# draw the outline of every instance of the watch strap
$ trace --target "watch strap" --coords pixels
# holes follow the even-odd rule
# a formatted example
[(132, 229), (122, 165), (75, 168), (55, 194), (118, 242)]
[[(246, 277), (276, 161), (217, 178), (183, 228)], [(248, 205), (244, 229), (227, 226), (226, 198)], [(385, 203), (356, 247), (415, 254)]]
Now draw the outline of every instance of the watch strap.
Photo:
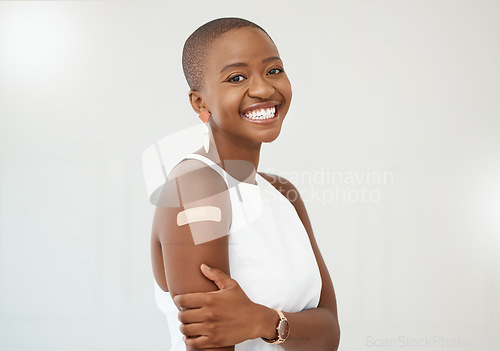
[(282, 338), (279, 331), (280, 329), (280, 324), (285, 322), (288, 323), (288, 320), (280, 310), (273, 308), (278, 314), (279, 318), (276, 328), (276, 335), (278, 336), (273, 339), (269, 339), (262, 337), (261, 337), (265, 342), (273, 344), (279, 344), (283, 343), (286, 339), (287, 338)]

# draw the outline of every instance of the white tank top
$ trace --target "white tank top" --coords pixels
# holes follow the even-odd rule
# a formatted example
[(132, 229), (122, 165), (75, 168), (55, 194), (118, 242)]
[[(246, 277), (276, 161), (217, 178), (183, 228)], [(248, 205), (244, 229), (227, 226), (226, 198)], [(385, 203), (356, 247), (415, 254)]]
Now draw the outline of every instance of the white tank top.
[[(238, 282), (246, 294), (253, 302), (288, 312), (297, 312), (318, 306), (322, 284), (320, 273), (308, 235), (294, 207), (287, 198), (262, 176), (256, 173), (256, 184), (241, 182), (235, 179), (217, 164), (202, 155), (190, 154), (183, 159), (197, 159), (204, 162), (220, 174), (225, 180), (229, 190), (232, 210), (232, 219), (228, 235), (228, 245), (230, 276)], [(170, 351), (185, 351), (185, 347), (179, 327), (180, 323), (177, 318), (178, 311), (169, 292), (163, 291), (155, 281), (155, 297), (157, 306), (166, 316), (172, 342)], [(259, 337), (235, 345), (235, 351), (259, 351), (284, 350), (283, 346), (266, 343)], [(293, 324), (289, 327), (293, 331)]]

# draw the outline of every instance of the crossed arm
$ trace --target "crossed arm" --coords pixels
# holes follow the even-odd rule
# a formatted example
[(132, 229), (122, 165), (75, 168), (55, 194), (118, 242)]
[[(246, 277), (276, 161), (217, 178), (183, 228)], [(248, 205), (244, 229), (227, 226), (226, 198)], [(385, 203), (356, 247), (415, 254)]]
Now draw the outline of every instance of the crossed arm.
[[(190, 175), (177, 177), (177, 182), (169, 184), (171, 193), (178, 192), (182, 194), (197, 194), (198, 198), (183, 202), (179, 208), (171, 207), (157, 207), (154, 224), (162, 245), (166, 277), (170, 292), (179, 310), (179, 320), (183, 322), (181, 332), (187, 336), (185, 341), (187, 350), (207, 349), (214, 350), (234, 350), (234, 345), (245, 340), (261, 337), (274, 338), (278, 316), (274, 310), (266, 306), (250, 301), (238, 284), (230, 278), (227, 234), (230, 222), (231, 207), (226, 185), (219, 175), (210, 168), (206, 167)], [(340, 336), (335, 294), (329, 274), (314, 237), (309, 219), (303, 202), (299, 196), (294, 196), (292, 202), (308, 234), (319, 267), (322, 280), (322, 287), (320, 301), (318, 307), (294, 313), (283, 311), (290, 324), (290, 335), (281, 346), (288, 350), (337, 350)], [(179, 211), (193, 204), (199, 205), (208, 204), (220, 207), (223, 213), (221, 222), (178, 226), (176, 222), (176, 216)], [(286, 179), (271, 175), (261, 174), (284, 194), (298, 194), (297, 189)], [(195, 244), (195, 237), (203, 232), (205, 239), (213, 233), (215, 239)], [(203, 262), (215, 269), (209, 271), (199, 269)], [(198, 196), (207, 189), (218, 189), (204, 196)], [(186, 167), (182, 163), (177, 167)], [(197, 188), (193, 192), (193, 183)], [(181, 196), (184, 200), (189, 197)]]

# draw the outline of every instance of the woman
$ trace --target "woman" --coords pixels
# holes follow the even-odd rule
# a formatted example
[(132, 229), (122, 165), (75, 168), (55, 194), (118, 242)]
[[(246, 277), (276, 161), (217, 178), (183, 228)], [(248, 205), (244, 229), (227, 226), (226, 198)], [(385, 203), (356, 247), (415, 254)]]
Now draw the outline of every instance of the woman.
[(274, 141), (278, 136), (292, 98), (291, 86), (274, 42), (262, 28), (247, 20), (236, 18), (220, 18), (207, 23), (196, 30), (187, 40), (183, 52), (183, 69), (190, 88), (189, 97), (191, 105), (210, 130), (206, 144), (177, 164), (170, 173), (161, 195), (175, 205), (156, 207), (152, 235), (152, 257), (157, 303), (167, 316), (172, 340), (172, 351), (201, 349), (268, 350), (337, 350), (340, 337), (335, 294), (329, 273), (316, 243), (305, 207), (296, 188), (286, 179), (274, 175), (257, 172), (262, 142)]

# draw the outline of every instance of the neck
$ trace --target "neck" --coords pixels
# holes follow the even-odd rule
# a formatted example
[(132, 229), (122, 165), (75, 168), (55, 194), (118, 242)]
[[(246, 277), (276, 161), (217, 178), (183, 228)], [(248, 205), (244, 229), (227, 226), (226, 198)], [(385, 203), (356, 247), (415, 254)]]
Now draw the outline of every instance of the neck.
[[(222, 162), (222, 167), (235, 178), (242, 181), (246, 179), (253, 183), (255, 182), (256, 170), (257, 172), (260, 156), (261, 142), (249, 141), (232, 135), (228, 135), (213, 129), (212, 134), (212, 141), (215, 141), (216, 150), (210, 150), (208, 154), (218, 153), (218, 157)], [(211, 148), (214, 146), (211, 143)]]

